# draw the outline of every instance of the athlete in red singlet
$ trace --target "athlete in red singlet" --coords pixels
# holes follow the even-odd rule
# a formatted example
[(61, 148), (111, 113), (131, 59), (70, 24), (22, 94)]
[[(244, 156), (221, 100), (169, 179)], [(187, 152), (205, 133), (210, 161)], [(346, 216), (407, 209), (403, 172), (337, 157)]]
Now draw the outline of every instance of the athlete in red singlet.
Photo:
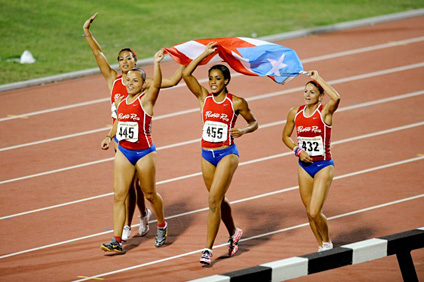
[[(244, 99), (228, 93), (226, 86), (230, 80), (230, 73), (227, 67), (222, 65), (215, 65), (209, 69), (209, 84), (212, 94), (207, 91), (192, 74), (200, 62), (217, 49), (213, 47), (216, 43), (207, 44), (205, 51), (188, 65), (183, 72), (183, 78), (191, 92), (195, 95), (199, 102), (202, 113), (203, 128), (202, 141), (202, 158), (201, 162), (203, 178), (209, 193), (209, 210), (207, 222), (207, 234), (206, 247), (202, 252), (200, 263), (207, 265), (211, 265), (212, 248), (222, 219), (229, 233), (229, 256), (233, 256), (238, 251), (238, 244), (243, 232), (235, 226), (229, 201), (225, 196), (238, 165), (238, 151), (233, 139), (241, 136), (246, 133), (253, 132), (258, 128), (258, 124), (247, 103)], [(244, 128), (238, 128), (234, 127), (237, 115), (241, 115), (246, 121), (248, 125)]]
[[(112, 85), (112, 88), (110, 96), (111, 113), (112, 117), (112, 124), (113, 124), (116, 118), (116, 107), (119, 102), (125, 99), (128, 95), (126, 88), (123, 82), (123, 74), (122, 74), (118, 76), (117, 76)], [(136, 64), (134, 63), (133, 68)]]
[(117, 119), (109, 133), (103, 140), (101, 145), (102, 149), (108, 149), (112, 138), (116, 136), (119, 141), (114, 163), (114, 210), (113, 214), (114, 230), (114, 236), (109, 244), (101, 244), (101, 249), (105, 251), (123, 252), (121, 240), (121, 236), (125, 221), (125, 199), (127, 198), (134, 175), (137, 174), (143, 192), (146, 198), (150, 203), (157, 218), (158, 226), (155, 241), (155, 246), (160, 247), (165, 243), (167, 235), (167, 224), (164, 218), (163, 198), (157, 193), (156, 188), (155, 174), (156, 168), (156, 150), (151, 138), (150, 129), (154, 106), (159, 94), (161, 79), (160, 61), (164, 58), (163, 49), (156, 53), (154, 60), (154, 80), (148, 89), (145, 89), (145, 72), (141, 69), (132, 69), (127, 74), (125, 82), (128, 93), (128, 97), (119, 104), (117, 108)]
[(122, 101), (118, 106), (117, 112), (118, 126), (116, 135), (120, 146), (130, 150), (144, 150), (150, 148), (153, 144), (151, 133), (151, 125), (152, 117), (144, 111), (141, 100), (144, 95), (140, 94), (134, 101), (130, 102), (128, 98)]
[[(335, 89), (319, 76), (316, 70), (306, 73), (313, 80), (306, 83), (304, 93), (304, 101), (305, 105), (298, 107), (294, 107), (289, 111), (286, 123), (283, 132), (282, 139), (286, 146), (292, 150), (299, 159), (298, 172), (299, 188), (302, 201), (305, 206), (307, 215), (311, 229), (319, 245), (318, 251), (322, 251), (332, 249), (333, 245), (329, 237), (328, 224), (326, 218), (322, 212), (323, 205), (328, 194), (334, 175), (334, 164), (330, 150), (330, 142), (333, 113), (337, 110), (340, 100), (340, 96)], [(291, 138), (295, 126), (298, 139), (298, 146)], [(325, 104), (320, 104), (325, 94), (327, 94), (330, 100)]]
[[(122, 74), (118, 76), (118, 74), (109, 64), (100, 46), (93, 36), (90, 30), (90, 26), (98, 14), (96, 13), (86, 21), (83, 26), (84, 36), (95, 57), (96, 61), (101, 72), (107, 82), (110, 92), (112, 112), (111, 114), (114, 122), (116, 115), (116, 106), (115, 101), (124, 100), (128, 95), (124, 82), (125, 82), (127, 72), (136, 66), (137, 59), (135, 51), (129, 48), (125, 48), (120, 51), (118, 55), (118, 63)], [(131, 230), (131, 225), (136, 203), (140, 211), (140, 218), (139, 235), (143, 236), (147, 234), (149, 230), (148, 222), (151, 211), (145, 207), (144, 197), (140, 188), (138, 180), (135, 177), (133, 185), (134, 189), (130, 189), (129, 196), (126, 203), (127, 210), (126, 221), (122, 238), (125, 240), (129, 239)], [(177, 85), (181, 79), (181, 73), (185, 66), (180, 66), (171, 78), (164, 78), (161, 83), (161, 88), (171, 87)], [(152, 78), (145, 78), (145, 88), (148, 89), (152, 82)], [(114, 143), (115, 151), (117, 148), (117, 139)]]
[(306, 105), (300, 106), (296, 114), (295, 119), (296, 130), (297, 134), (299, 147), (307, 152), (314, 162), (324, 160), (331, 160), (330, 144), (331, 134), (331, 125), (326, 124), (323, 120), (322, 115), (323, 105), (319, 104), (314, 113), (308, 117), (305, 112), (307, 108)]

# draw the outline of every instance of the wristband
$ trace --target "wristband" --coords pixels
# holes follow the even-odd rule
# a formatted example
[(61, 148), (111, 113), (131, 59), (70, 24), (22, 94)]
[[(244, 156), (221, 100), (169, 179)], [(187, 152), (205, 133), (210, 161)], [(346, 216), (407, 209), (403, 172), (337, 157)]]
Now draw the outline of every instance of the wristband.
[(109, 137), (110, 139), (111, 141), (112, 139), (112, 137), (108, 135), (104, 138)]
[(301, 148), (297, 147), (295, 151), (294, 152), (295, 156), (299, 157), (300, 155), (304, 150)]
[(90, 33), (89, 34), (83, 33), (82, 36), (85, 37), (89, 37), (93, 35)]

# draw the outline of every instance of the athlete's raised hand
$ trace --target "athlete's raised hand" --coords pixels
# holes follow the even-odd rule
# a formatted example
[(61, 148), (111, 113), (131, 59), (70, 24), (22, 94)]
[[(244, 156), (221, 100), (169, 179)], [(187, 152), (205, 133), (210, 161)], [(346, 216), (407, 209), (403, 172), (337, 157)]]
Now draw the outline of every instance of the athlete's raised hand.
[(83, 28), (84, 32), (89, 31), (91, 24), (95, 19), (98, 13), (97, 12), (92, 16), (84, 23)]

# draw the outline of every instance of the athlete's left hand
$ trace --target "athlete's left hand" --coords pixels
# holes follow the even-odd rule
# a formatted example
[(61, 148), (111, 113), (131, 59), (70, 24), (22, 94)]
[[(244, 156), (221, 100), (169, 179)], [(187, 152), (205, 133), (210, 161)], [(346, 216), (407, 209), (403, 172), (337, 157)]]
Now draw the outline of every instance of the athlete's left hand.
[(302, 151), (299, 156), (300, 161), (306, 163), (313, 163), (313, 160), (306, 151)]
[(106, 136), (101, 143), (101, 149), (104, 150), (108, 150), (112, 139), (108, 136)]
[(232, 136), (235, 138), (242, 137), (240, 136), (244, 135), (245, 132), (242, 130), (238, 128), (234, 127), (230, 129), (229, 132), (231, 135)]

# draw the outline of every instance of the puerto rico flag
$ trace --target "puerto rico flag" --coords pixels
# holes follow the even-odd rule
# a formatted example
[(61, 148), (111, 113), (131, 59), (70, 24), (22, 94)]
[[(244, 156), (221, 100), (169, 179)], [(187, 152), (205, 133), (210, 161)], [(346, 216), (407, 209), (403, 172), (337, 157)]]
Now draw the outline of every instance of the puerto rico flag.
[(200, 64), (215, 63), (225, 61), (236, 71), (243, 74), (253, 76), (268, 76), (276, 82), (282, 84), (303, 72), (303, 66), (295, 51), (280, 45), (261, 40), (243, 37), (232, 37), (230, 38), (220, 38), (200, 39), (192, 40), (178, 44), (169, 48), (165, 48), (165, 52), (169, 54), (176, 62), (183, 65), (187, 65), (204, 51), (206, 45), (210, 42), (217, 42), (217, 51), (205, 58)]

